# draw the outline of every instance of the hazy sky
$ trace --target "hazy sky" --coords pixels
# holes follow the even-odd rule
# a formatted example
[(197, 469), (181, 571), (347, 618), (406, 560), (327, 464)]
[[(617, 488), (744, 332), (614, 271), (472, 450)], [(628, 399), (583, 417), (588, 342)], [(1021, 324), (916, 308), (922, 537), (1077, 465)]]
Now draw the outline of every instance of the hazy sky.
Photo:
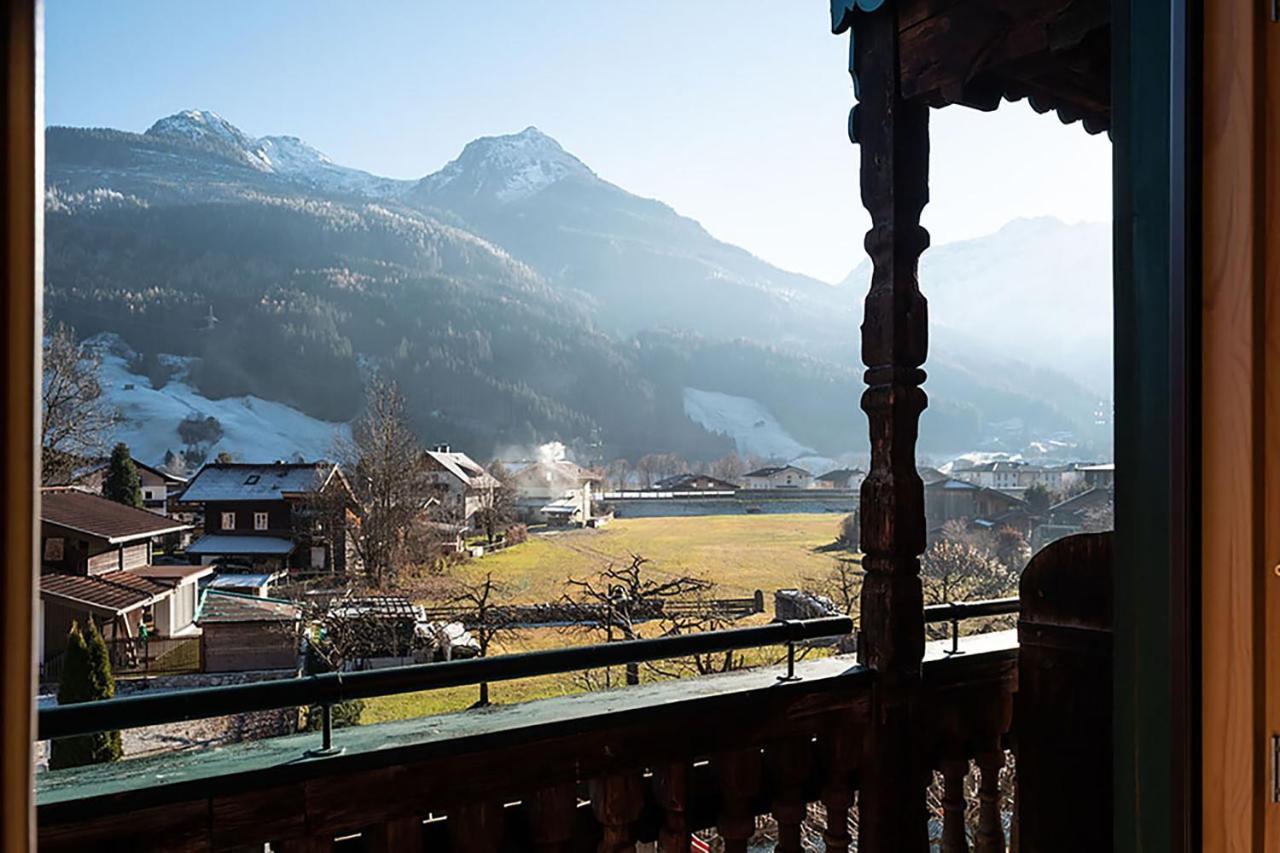
[[(440, 168), (476, 136), (513, 132), (532, 124), (557, 139), (604, 178), (640, 195), (662, 199), (712, 232), (782, 267), (837, 281), (858, 262), (867, 219), (857, 195), (857, 151), (844, 136), (848, 110), (853, 102), (845, 39), (829, 35), (828, 0), (650, 0), (626, 3), (589, 0), (410, 2), (321, 2), (317, 0), (221, 0), (217, 2), (46, 0), (46, 112), (48, 123), (144, 130), (157, 118), (185, 108), (213, 109), (250, 134), (297, 134), (339, 162), (393, 177), (419, 177)], [(1049, 214), (1068, 220), (1106, 220), (1110, 214), (1110, 144), (1018, 103), (988, 115), (956, 107), (933, 113), (931, 201), (924, 218), (936, 244), (991, 233), (1013, 217)]]

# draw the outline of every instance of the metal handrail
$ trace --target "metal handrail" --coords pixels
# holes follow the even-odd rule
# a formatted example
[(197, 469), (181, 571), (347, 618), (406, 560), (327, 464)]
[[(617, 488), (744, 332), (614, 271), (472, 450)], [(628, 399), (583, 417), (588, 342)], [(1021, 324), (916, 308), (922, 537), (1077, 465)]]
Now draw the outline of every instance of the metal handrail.
[(1018, 597), (959, 602), (953, 602), (924, 607), (924, 624), (943, 622), (950, 622), (951, 648), (943, 653), (947, 655), (959, 655), (964, 653), (959, 647), (959, 622), (965, 619), (1015, 614), (1020, 611), (1020, 600)]
[(268, 682), (200, 688), (48, 707), (38, 711), (38, 736), (40, 740), (264, 710), (313, 705), (323, 706), (324, 752), (331, 751), (330, 706), (349, 700), (563, 673), (640, 662), (785, 644), (789, 646), (788, 660), (793, 663), (795, 642), (849, 634), (854, 624), (847, 615), (814, 619), (781, 621), (762, 626), (568, 648), (408, 666), (353, 673), (334, 672)]

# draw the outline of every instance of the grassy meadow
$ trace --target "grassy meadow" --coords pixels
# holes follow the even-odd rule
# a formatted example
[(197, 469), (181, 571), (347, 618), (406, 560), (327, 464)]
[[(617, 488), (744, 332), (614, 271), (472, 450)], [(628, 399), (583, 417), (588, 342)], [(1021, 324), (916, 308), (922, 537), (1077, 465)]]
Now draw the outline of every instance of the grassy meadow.
[[(633, 553), (649, 559), (646, 570), (656, 575), (689, 575), (715, 582), (717, 597), (746, 597), (761, 588), (767, 609), (771, 611), (773, 590), (800, 584), (804, 578), (826, 575), (836, 558), (847, 554), (831, 551), (841, 516), (837, 514), (755, 515), (619, 519), (600, 530), (581, 530), (533, 536), (525, 543), (453, 569), (458, 577), (479, 577), (491, 572), (504, 588), (503, 600), (524, 603), (555, 601), (566, 593), (566, 578), (590, 578), (607, 565), (628, 563)], [(477, 700), (477, 686), (369, 699), (361, 722), (370, 723), (463, 710)], [(580, 675), (554, 675), (493, 684), (489, 695), (494, 704), (507, 704), (579, 692), (586, 688)], [(499, 653), (513, 653), (600, 641), (598, 637), (568, 628), (523, 629), (499, 645)], [(779, 650), (762, 650), (748, 656), (752, 663), (770, 663), (778, 657)], [(743, 621), (743, 625), (768, 622), (770, 612)], [(615, 685), (622, 679), (620, 667), (613, 673)]]

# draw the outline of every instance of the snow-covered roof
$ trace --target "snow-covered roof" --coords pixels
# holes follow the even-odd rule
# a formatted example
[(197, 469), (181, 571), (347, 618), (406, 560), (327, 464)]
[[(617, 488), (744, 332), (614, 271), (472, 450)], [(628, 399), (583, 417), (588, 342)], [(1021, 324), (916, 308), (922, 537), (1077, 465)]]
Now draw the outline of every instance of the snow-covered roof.
[(209, 463), (202, 467), (182, 494), (181, 500), (187, 502), (253, 501), (273, 501), (317, 491), (325, 486), (337, 473), (337, 466), (327, 462), (309, 463), (281, 463), (259, 464), (233, 463)]
[(259, 588), (268, 586), (278, 577), (278, 573), (219, 573), (205, 585), (210, 588), (229, 589)]
[(206, 534), (190, 545), (186, 553), (199, 556), (274, 555), (286, 555), (292, 552), (296, 546), (291, 540), (276, 537), (243, 535)]

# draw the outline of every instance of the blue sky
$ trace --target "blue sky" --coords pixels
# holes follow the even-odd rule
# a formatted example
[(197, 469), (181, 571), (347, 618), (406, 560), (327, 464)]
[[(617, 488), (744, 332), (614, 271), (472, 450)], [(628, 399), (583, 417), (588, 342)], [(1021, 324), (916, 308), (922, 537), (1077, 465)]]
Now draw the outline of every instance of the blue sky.
[[(847, 43), (828, 34), (827, 0), (651, 0), (627, 3), (580, 0), (355, 3), (290, 0), (195, 2), (46, 0), (46, 116), (48, 123), (144, 130), (157, 118), (189, 107), (215, 110), (250, 134), (296, 134), (342, 163), (392, 177), (419, 177), (438, 169), (474, 137), (538, 126), (605, 178), (635, 193), (661, 199), (723, 238), (783, 267), (836, 281), (862, 258), (862, 237), (868, 222), (857, 195), (857, 151), (844, 136), (852, 94), (846, 67)], [(924, 219), (936, 244), (980, 236), (1019, 216), (1055, 215), (1069, 221), (1109, 218), (1110, 144), (1014, 103), (990, 115), (954, 107), (933, 114), (931, 200)]]

